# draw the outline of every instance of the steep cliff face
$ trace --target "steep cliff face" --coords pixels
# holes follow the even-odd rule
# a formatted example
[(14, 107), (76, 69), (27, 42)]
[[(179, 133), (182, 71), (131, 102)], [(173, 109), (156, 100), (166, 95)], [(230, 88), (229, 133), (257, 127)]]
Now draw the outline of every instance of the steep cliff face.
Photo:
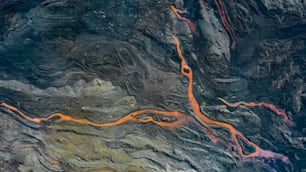
[(144, 0), (123, 1), (93, 0), (89, 1), (69, 0), (56, 1), (52, 0), (18, 1), (5, 0), (0, 3), (0, 105), (0, 171), (252, 171), (305, 171), (306, 147), (305, 129), (306, 95), (305, 87), (306, 65), (306, 27), (305, 14), (306, 2), (299, 0), (248, 0), (233, 0), (229, 1), (215, 0), (200, 1), (178, 0), (174, 1)]

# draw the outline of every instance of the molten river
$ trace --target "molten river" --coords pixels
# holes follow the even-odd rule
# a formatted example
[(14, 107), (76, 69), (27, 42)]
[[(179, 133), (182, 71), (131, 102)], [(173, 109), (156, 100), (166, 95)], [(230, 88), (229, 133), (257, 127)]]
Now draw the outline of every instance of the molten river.
[[(151, 109), (143, 109), (132, 112), (110, 123), (96, 123), (83, 119), (79, 119), (60, 113), (56, 113), (52, 114), (47, 117), (35, 118), (27, 115), (15, 107), (5, 103), (1, 103), (0, 105), (19, 114), (23, 118), (34, 123), (40, 123), (52, 119), (56, 122), (68, 121), (98, 127), (107, 127), (119, 125), (130, 121), (135, 122), (146, 123), (151, 122), (162, 127), (167, 127), (171, 128), (183, 126), (188, 122), (195, 122), (200, 123), (203, 128), (211, 138), (213, 142), (220, 142), (231, 148), (232, 144), (223, 142), (214, 136), (207, 126), (217, 126), (226, 128), (230, 132), (231, 138), (239, 153), (244, 158), (253, 158), (255, 157), (271, 159), (279, 159), (286, 163), (290, 164), (289, 159), (284, 155), (267, 150), (262, 149), (259, 145), (251, 141), (232, 125), (226, 122), (218, 121), (211, 119), (205, 114), (201, 112), (199, 104), (193, 93), (193, 72), (182, 53), (179, 39), (175, 36), (173, 36), (173, 40), (176, 45), (176, 50), (181, 62), (181, 66), (180, 73), (188, 79), (188, 84), (187, 88), (188, 92), (188, 99), (193, 112), (192, 114), (188, 115), (182, 113), (178, 111), (167, 111)], [(240, 105), (249, 106), (251, 107), (260, 106), (268, 108), (273, 111), (278, 115), (283, 117), (284, 121), (290, 125), (294, 124), (288, 117), (284, 110), (278, 109), (275, 105), (262, 102), (254, 103), (256, 102), (243, 102), (231, 103), (221, 98), (217, 98), (225, 104), (231, 107), (236, 107)], [(195, 24), (186, 18), (180, 16), (184, 11), (179, 10), (172, 6), (170, 8), (180, 20), (187, 22), (192, 32), (196, 33)], [(215, 0), (219, 12), (225, 27), (231, 35), (232, 39), (234, 35), (230, 28), (223, 11), (221, 1)], [(156, 120), (152, 114), (176, 118), (176, 120), (171, 122), (165, 122)], [(246, 154), (243, 146), (241, 142), (253, 147), (254, 151), (250, 153)], [(232, 47), (235, 47), (235, 41), (232, 40)]]

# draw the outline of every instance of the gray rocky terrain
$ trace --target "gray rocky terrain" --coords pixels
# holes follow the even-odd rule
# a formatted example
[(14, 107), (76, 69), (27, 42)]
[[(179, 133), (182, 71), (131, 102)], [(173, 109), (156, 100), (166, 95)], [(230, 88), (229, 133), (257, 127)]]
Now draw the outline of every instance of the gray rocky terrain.
[[(172, 117), (149, 113), (139, 116), (145, 121), (152, 117), (157, 123), (151, 122), (128, 121), (116, 126), (99, 127), (66, 120), (59, 122), (54, 118), (38, 123), (28, 120), (14, 110), (0, 106), (0, 171), (18, 171), (22, 172), (39, 171), (86, 171), (90, 172), (99, 171), (113, 172), (156, 171), (186, 172), (203, 171), (306, 171), (306, 108), (306, 86), (305, 82), (306, 70), (306, 1), (298, 0), (246, 0), (223, 1), (219, 0), (163, 0), (134, 0), (124, 1), (90, 0), (86, 1), (72, 0), (41, 0), (25, 1), (5, 0), (0, 2), (0, 88), (0, 103), (5, 103), (15, 107), (31, 118), (45, 118), (54, 113), (61, 113), (74, 118), (97, 123), (111, 123), (139, 109), (154, 109), (162, 111), (178, 111), (186, 115), (186, 119), (193, 119), (175, 127), (159, 126), (158, 122), (170, 123), (176, 120)], [(181, 73), (181, 59), (173, 39), (174, 35), (180, 40), (182, 52), (193, 73), (193, 93), (199, 104), (202, 113), (212, 120), (226, 122), (233, 126), (254, 144), (267, 151), (257, 152), (255, 146), (246, 142), (241, 136), (237, 137), (239, 145), (235, 144), (230, 131), (227, 127), (209, 124), (198, 118), (190, 100), (188, 89), (189, 79)], [(217, 98), (223, 98), (231, 102), (268, 102), (285, 111), (289, 118), (295, 125), (288, 125), (280, 115), (265, 107), (251, 107), (244, 105), (229, 107)], [(261, 153), (261, 155), (249, 158), (238, 152), (241, 144), (244, 154)], [(181, 10), (177, 15), (171, 6)], [(226, 18), (222, 18), (221, 12), (218, 7), (223, 10)], [(215, 143), (213, 135), (219, 139)], [(192, 30), (193, 23), (197, 30)]]

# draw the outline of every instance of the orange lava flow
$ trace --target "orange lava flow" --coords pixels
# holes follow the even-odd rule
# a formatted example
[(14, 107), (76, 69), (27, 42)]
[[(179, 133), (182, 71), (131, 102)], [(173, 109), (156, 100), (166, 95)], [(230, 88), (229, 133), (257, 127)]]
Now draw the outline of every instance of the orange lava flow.
[[(78, 123), (89, 125), (97, 127), (106, 127), (119, 125), (129, 121), (139, 122), (143, 123), (152, 122), (160, 126), (172, 128), (177, 127), (189, 121), (196, 121), (190, 116), (188, 116), (178, 111), (166, 111), (150, 109), (145, 109), (137, 110), (126, 115), (113, 122), (105, 123), (96, 123), (83, 119), (79, 119), (60, 113), (54, 113), (46, 117), (37, 118), (33, 118), (25, 114), (13, 106), (9, 105), (5, 103), (1, 103), (0, 106), (2, 106), (17, 113), (22, 117), (27, 120), (36, 123), (40, 123), (43, 121), (47, 121), (54, 118), (56, 122), (68, 121)], [(181, 60), (181, 74), (188, 78), (188, 98), (196, 118), (201, 124), (205, 123), (205, 124), (224, 127), (228, 129), (231, 135), (232, 140), (238, 148), (239, 153), (242, 157), (246, 158), (259, 157), (275, 159), (280, 159), (286, 163), (290, 163), (289, 159), (284, 155), (260, 148), (259, 146), (252, 142), (247, 139), (241, 132), (234, 128), (231, 124), (224, 122), (216, 121), (209, 118), (205, 114), (201, 112), (199, 104), (196, 99), (193, 93), (193, 72), (187, 63), (180, 48), (180, 43), (177, 37), (173, 36), (176, 46), (177, 53)], [(144, 114), (152, 113), (170, 117), (175, 117), (177, 120), (173, 122), (164, 122), (155, 120), (153, 116), (145, 115)], [(254, 152), (246, 154), (242, 146), (239, 141), (240, 138), (245, 143), (254, 147)], [(208, 134), (211, 138), (214, 143), (219, 142), (220, 140), (214, 136), (212, 132), (205, 126), (202, 127)], [(221, 139), (221, 143), (225, 144)]]
[(185, 13), (187, 13), (187, 11), (180, 10), (178, 9), (173, 5), (171, 5), (170, 9), (171, 7), (171, 9), (179, 19), (185, 21), (188, 25), (190, 29), (194, 35), (198, 36), (198, 34), (196, 30), (196, 24), (194, 23), (190, 20), (181, 16), (180, 14)]
[[(68, 121), (99, 127), (105, 127), (119, 125), (124, 123), (128, 121), (132, 121), (144, 123), (151, 122), (163, 127), (168, 127), (173, 128), (181, 125), (187, 122), (192, 120), (192, 118), (178, 111), (166, 111), (149, 109), (145, 109), (134, 111), (123, 117), (114, 122), (106, 123), (96, 123), (92, 122), (82, 119), (77, 119), (67, 115), (60, 113), (55, 113), (50, 115), (50, 116), (43, 118), (32, 118), (26, 115), (15, 107), (12, 106), (5, 103), (1, 103), (0, 105), (6, 108), (16, 112), (21, 116), (27, 120), (36, 123), (40, 123), (43, 121), (47, 121), (54, 118), (59, 118), (55, 120), (55, 122)], [(147, 113), (153, 113), (171, 117), (176, 117), (177, 119), (176, 121), (172, 122), (167, 122), (157, 121), (151, 116), (146, 116), (141, 118), (137, 118), (138, 115), (144, 114)]]
[[(205, 114), (201, 112), (199, 104), (195, 97), (193, 93), (193, 72), (189, 65), (188, 65), (180, 47), (180, 43), (179, 39), (175, 36), (172, 37), (176, 45), (177, 54), (181, 60), (181, 67), (180, 71), (183, 76), (187, 77), (188, 81), (188, 99), (194, 114), (193, 118), (182, 113), (178, 111), (167, 111), (151, 109), (145, 109), (137, 110), (126, 115), (113, 122), (105, 123), (97, 123), (82, 119), (75, 118), (61, 113), (54, 113), (46, 117), (37, 118), (33, 118), (25, 114), (15, 107), (2, 102), (0, 105), (8, 109), (17, 113), (25, 119), (34, 123), (40, 123), (44, 121), (48, 121), (52, 119), (56, 122), (68, 121), (83, 124), (89, 125), (97, 127), (106, 127), (120, 125), (129, 121), (145, 123), (150, 122), (154, 123), (159, 126), (173, 128), (180, 126), (185, 123), (191, 121), (195, 121), (194, 118), (200, 123), (201, 123), (205, 130), (214, 142), (218, 142), (219, 141), (207, 127), (202, 124), (224, 127), (228, 129), (230, 133), (232, 139), (234, 143), (237, 147), (240, 155), (245, 158), (260, 157), (264, 158), (279, 159), (287, 163), (290, 163), (289, 159), (284, 155), (260, 148), (259, 146), (251, 141), (247, 138), (231, 124), (224, 122), (218, 121), (211, 119)], [(189, 20), (179, 15), (184, 11), (177, 10), (174, 6), (171, 6), (171, 10), (178, 16), (178, 18), (188, 23), (188, 24), (192, 31), (195, 31), (195, 24)], [(171, 117), (175, 117), (177, 121), (171, 122), (165, 122), (156, 120), (153, 116), (149, 115), (151, 113)], [(253, 147), (254, 151), (251, 153), (246, 154), (240, 141)], [(218, 3), (218, 8), (222, 15), (222, 20), (226, 21), (223, 23), (227, 23), (224, 13), (224, 12)], [(268, 107), (273, 110), (277, 110), (277, 108), (270, 104), (262, 104), (260, 105)], [(240, 102), (236, 104), (232, 104), (227, 102), (226, 104), (235, 106), (240, 103), (244, 104)], [(253, 102), (247, 105), (257, 105)], [(221, 101), (226, 102), (224, 99), (219, 98)], [(230, 28), (228, 24), (224, 24), (229, 28)]]
[(259, 106), (266, 107), (273, 111), (278, 115), (282, 116), (285, 122), (290, 125), (293, 126), (294, 124), (288, 117), (288, 116), (285, 111), (286, 110), (279, 109), (274, 105), (269, 103), (261, 102), (247, 102), (241, 101), (233, 103), (231, 103), (222, 98), (217, 98), (225, 104), (231, 107), (236, 107), (240, 105), (246, 105), (244, 106), (254, 107)]
[(223, 10), (222, 0), (214, 0), (215, 4), (216, 4), (217, 10), (221, 18), (223, 24), (229, 35), (232, 42), (231, 44), (231, 48), (234, 49), (236, 46), (236, 39), (235, 34), (230, 25), (227, 19), (224, 9)]
[[(180, 43), (177, 37), (173, 35), (173, 38), (176, 44), (177, 53), (181, 60), (181, 73), (188, 78), (189, 81), (188, 86), (188, 97), (193, 110), (194, 114), (205, 123), (210, 125), (221, 126), (226, 128), (230, 131), (233, 142), (237, 145), (240, 155), (246, 158), (256, 157), (271, 158), (281, 159), (283, 161), (287, 163), (290, 163), (288, 157), (284, 156), (284, 155), (260, 148), (259, 146), (252, 142), (247, 139), (241, 132), (234, 128), (235, 127), (230, 124), (225, 122), (216, 121), (209, 118), (205, 114), (201, 112), (199, 104), (196, 99), (193, 93), (193, 77), (192, 70), (188, 65), (184, 57), (180, 48)], [(244, 153), (242, 146), (239, 141), (238, 138), (244, 141), (245, 143), (254, 147), (255, 151), (251, 153), (247, 154)]]
[[(79, 119), (60, 113), (54, 113), (47, 117), (37, 118), (33, 118), (26, 115), (15, 107), (12, 106), (5, 103), (1, 103), (0, 106), (2, 106), (17, 113), (22, 117), (27, 120), (36, 123), (40, 123), (55, 118), (55, 122), (68, 121), (89, 125), (97, 127), (106, 127), (119, 125), (129, 121), (139, 122), (143, 123), (152, 122), (160, 126), (172, 128), (177, 127), (189, 121), (193, 121), (194, 119), (178, 111), (166, 111), (150, 109), (143, 109), (132, 112), (120, 118), (116, 121), (108, 123), (96, 123), (88, 121), (83, 119)], [(180, 43), (177, 37), (173, 36), (173, 38), (176, 44), (177, 53), (181, 60), (181, 74), (187, 77), (189, 81), (188, 84), (188, 98), (194, 113), (199, 121), (206, 123), (204, 124), (219, 126), (227, 128), (230, 131), (232, 140), (238, 148), (240, 155), (245, 158), (258, 157), (280, 159), (286, 163), (290, 163), (289, 159), (284, 155), (260, 148), (259, 146), (252, 142), (247, 139), (241, 132), (234, 128), (231, 124), (224, 122), (216, 121), (209, 118), (205, 114), (201, 112), (199, 104), (196, 99), (193, 93), (193, 77), (192, 70), (187, 63), (184, 57), (180, 48)], [(142, 114), (146, 114), (147, 113), (152, 113), (172, 117), (176, 117), (177, 120), (173, 122), (164, 122), (155, 120), (152, 116), (136, 117)], [(246, 154), (243, 148), (238, 139), (239, 138), (247, 144), (253, 146), (255, 150), (252, 153)], [(219, 141), (208, 128), (204, 126), (204, 130), (208, 133), (214, 143)], [(242, 102), (231, 104), (227, 102), (226, 104), (235, 106)], [(255, 103), (251, 103), (248, 105), (256, 105)], [(275, 106), (268, 105), (270, 108)], [(219, 98), (221, 100), (225, 100), (223, 99)]]

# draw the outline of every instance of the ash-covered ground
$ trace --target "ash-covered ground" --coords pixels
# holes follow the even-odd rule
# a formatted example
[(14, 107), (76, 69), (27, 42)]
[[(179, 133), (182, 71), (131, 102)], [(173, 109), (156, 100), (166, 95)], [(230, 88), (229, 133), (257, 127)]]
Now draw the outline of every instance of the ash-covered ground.
[[(306, 171), (306, 86), (305, 82), (306, 70), (306, 1), (289, 0), (234, 0), (230, 1), (214, 0), (133, 0), (125, 1), (91, 0), (84, 1), (76, 0), (1, 0), (0, 7), (0, 104), (8, 104), (19, 109), (26, 117), (14, 110), (4, 106), (0, 106), (0, 171), (18, 171), (22, 172), (39, 171), (91, 171), (131, 172), (138, 171), (256, 171)], [(187, 121), (174, 127), (165, 125), (175, 122), (176, 117), (157, 114), (152, 112), (142, 114), (133, 120), (127, 120), (119, 125), (99, 127), (69, 120), (58, 121), (58, 117), (40, 122), (30, 121), (35, 118), (45, 118), (54, 113), (61, 113), (74, 118), (99, 124), (112, 123), (139, 109), (152, 109), (162, 111), (177, 111), (182, 113)], [(233, 107), (224, 104), (220, 98), (233, 102), (264, 102), (284, 111), (294, 125), (289, 125), (283, 117), (264, 105), (250, 106), (243, 104)], [(202, 114), (213, 121), (224, 122), (219, 125), (208, 122), (197, 111), (191, 100), (192, 96), (189, 91), (191, 87)], [(180, 54), (173, 36), (180, 40), (180, 49), (191, 70), (184, 70)], [(244, 135), (233, 137), (233, 132), (225, 123), (233, 127)], [(192, 82), (184, 74), (193, 73)]]

